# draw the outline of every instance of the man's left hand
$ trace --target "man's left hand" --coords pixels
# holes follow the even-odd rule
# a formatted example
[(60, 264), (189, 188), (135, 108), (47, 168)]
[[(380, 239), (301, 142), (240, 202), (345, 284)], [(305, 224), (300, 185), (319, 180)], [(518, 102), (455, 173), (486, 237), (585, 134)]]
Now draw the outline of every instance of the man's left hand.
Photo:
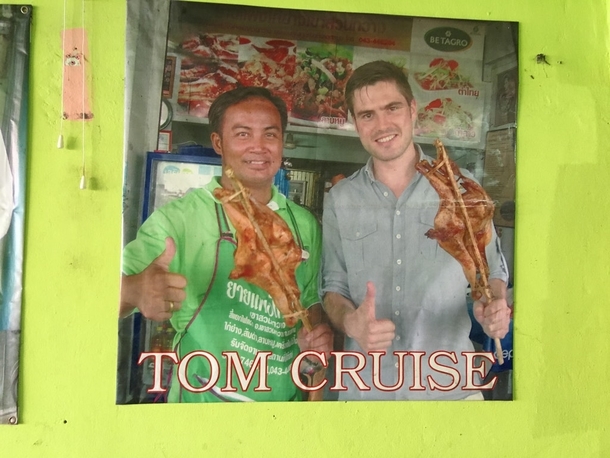
[(298, 332), (297, 338), (299, 347), (301, 352), (306, 351), (316, 351), (325, 354), (326, 358), (330, 358), (330, 353), (333, 349), (333, 332), (329, 325), (325, 323), (319, 323), (311, 331), (307, 331), (303, 326)]
[(475, 301), (473, 308), (473, 313), (475, 318), (481, 325), (486, 335), (492, 338), (504, 338), (509, 331), (510, 317), (511, 313), (505, 298), (493, 299), (488, 305), (480, 300)]

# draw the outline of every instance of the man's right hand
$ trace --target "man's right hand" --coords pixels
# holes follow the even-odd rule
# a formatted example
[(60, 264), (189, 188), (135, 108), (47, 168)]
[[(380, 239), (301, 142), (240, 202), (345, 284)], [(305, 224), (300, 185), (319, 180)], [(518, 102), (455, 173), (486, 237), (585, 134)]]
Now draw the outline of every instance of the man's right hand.
[(391, 344), (395, 336), (395, 325), (391, 320), (387, 319), (377, 320), (375, 314), (375, 285), (371, 282), (367, 282), (367, 290), (365, 298), (361, 305), (352, 312), (345, 315), (344, 322), (344, 327), (347, 335), (356, 340), (364, 352), (386, 350)]
[(136, 307), (146, 318), (156, 321), (163, 321), (171, 318), (173, 312), (181, 309), (181, 303), (186, 297), (185, 288), (188, 280), (182, 275), (169, 272), (169, 266), (176, 253), (176, 247), (173, 239), (169, 236), (165, 241), (165, 250), (145, 269), (141, 273), (129, 276), (123, 275), (121, 289), (121, 300), (119, 316), (123, 317), (127, 315)]

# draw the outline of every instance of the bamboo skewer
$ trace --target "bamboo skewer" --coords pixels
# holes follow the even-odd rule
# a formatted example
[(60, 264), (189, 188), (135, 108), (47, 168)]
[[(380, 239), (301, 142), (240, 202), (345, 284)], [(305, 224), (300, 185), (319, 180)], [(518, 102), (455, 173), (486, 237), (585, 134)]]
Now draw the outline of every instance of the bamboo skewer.
[[(468, 236), (473, 247), (475, 265), (478, 271), (483, 287), (483, 293), (486, 298), (488, 304), (494, 299), (488, 281), (486, 273), (485, 265), (478, 250), (475, 236), (468, 213), (456, 180), (455, 181), (453, 171), (449, 163), (447, 154), (443, 144), (439, 140), (435, 140), (435, 145), (440, 151), (442, 158), (439, 163), (433, 169), (438, 169), (444, 165), (447, 171), (447, 176), (451, 179), (447, 180), (451, 183), (453, 193), (462, 214), (467, 230)], [(494, 342), (496, 349), (496, 355), (500, 365), (504, 364), (503, 352), (500, 339), (494, 337)], [(477, 285), (470, 285), (475, 289)]]

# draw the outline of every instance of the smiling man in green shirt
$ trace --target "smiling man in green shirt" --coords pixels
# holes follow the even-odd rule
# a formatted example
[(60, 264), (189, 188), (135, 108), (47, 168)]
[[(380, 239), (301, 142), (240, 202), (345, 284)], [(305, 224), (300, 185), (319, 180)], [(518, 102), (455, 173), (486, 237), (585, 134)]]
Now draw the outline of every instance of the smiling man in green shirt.
[[(177, 382), (175, 372), (169, 396), (169, 402), (211, 402), (240, 400), (277, 401), (300, 400), (301, 394), (290, 376), (290, 366), (299, 351), (311, 350), (329, 353), (332, 345), (332, 332), (328, 325), (319, 322), (310, 333), (301, 327), (288, 328), (267, 292), (241, 279), (231, 280), (229, 274), (234, 266), (233, 255), (236, 245), (235, 230), (225, 214), (220, 203), (213, 195), (213, 190), (219, 186), (232, 187), (224, 171), (229, 167), (233, 169), (237, 178), (250, 190), (253, 198), (265, 204), (286, 221), (302, 251), (302, 260), (296, 271), (296, 278), (301, 294), (300, 300), (304, 308), (316, 307), (312, 316), (320, 315), (317, 290), (321, 240), (319, 224), (308, 211), (287, 200), (271, 183), (281, 164), (283, 134), (287, 121), (286, 108), (282, 101), (262, 88), (243, 87), (226, 93), (216, 99), (209, 111), (212, 146), (222, 158), (223, 175), (206, 186), (160, 208), (147, 219), (138, 232), (137, 238), (125, 247), (123, 255), (123, 275), (119, 316), (125, 316), (137, 309), (147, 318), (160, 321), (169, 319), (176, 330), (174, 348), (180, 360), (193, 351), (204, 351), (214, 356), (220, 367), (220, 379), (217, 385), (201, 393), (186, 389)], [(267, 380), (270, 391), (255, 391), (255, 382), (246, 389), (233, 392), (223, 391), (227, 362), (222, 352), (236, 351), (245, 370), (249, 370), (259, 352), (268, 351)], [(191, 387), (201, 387), (215, 377), (206, 358), (198, 357), (190, 361), (186, 376)]]

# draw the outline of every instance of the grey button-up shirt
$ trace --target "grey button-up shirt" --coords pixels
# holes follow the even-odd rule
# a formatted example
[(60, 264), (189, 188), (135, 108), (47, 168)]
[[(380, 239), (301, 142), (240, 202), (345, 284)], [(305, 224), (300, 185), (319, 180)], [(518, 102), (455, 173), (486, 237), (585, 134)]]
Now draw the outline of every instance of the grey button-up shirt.
[[(349, 299), (358, 307), (365, 298), (367, 281), (372, 281), (376, 287), (376, 319), (391, 319), (396, 327), (396, 338), (381, 360), (380, 374), (382, 385), (393, 386), (398, 380), (398, 358), (392, 355), (396, 351), (427, 352), (422, 359), (421, 383), (425, 390), (414, 390), (413, 374), (414, 358), (408, 355), (404, 360), (404, 383), (401, 388), (390, 391), (377, 390), (372, 383), (372, 359), (368, 355), (366, 367), (360, 373), (364, 382), (371, 387), (370, 391), (357, 389), (349, 376), (343, 377), (348, 392), (339, 391), (339, 400), (462, 399), (475, 392), (464, 390), (466, 363), (462, 352), (474, 352), (469, 336), (471, 325), (466, 302), (468, 284), (460, 264), (439, 246), (437, 241), (426, 237), (425, 233), (434, 226), (434, 219), (439, 207), (439, 196), (419, 171), (400, 197), (396, 198), (389, 188), (374, 178), (371, 159), (363, 168), (331, 189), (325, 201), (323, 217), (323, 245), (321, 285), (321, 296), (328, 291), (338, 293)], [(436, 351), (454, 352), (458, 359), (456, 364), (447, 357), (440, 357), (437, 363), (458, 369), (461, 379), (459, 385), (450, 391), (432, 390), (428, 381), (429, 374), (438, 385), (449, 386), (454, 379), (438, 370), (431, 369), (428, 363), (429, 356)], [(492, 239), (486, 250), (491, 277), (508, 281), (507, 268), (494, 230)], [(345, 351), (363, 352), (355, 340), (346, 337)], [(355, 357), (345, 359), (345, 365), (355, 366)], [(432, 160), (420, 151), (420, 159)]]

